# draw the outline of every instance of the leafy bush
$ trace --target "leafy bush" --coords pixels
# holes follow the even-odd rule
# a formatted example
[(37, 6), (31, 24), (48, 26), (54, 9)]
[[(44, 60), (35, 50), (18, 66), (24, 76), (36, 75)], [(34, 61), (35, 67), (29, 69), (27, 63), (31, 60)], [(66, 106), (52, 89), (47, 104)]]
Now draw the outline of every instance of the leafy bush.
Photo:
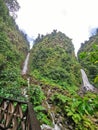
[(38, 118), (41, 124), (44, 124), (42, 123), (49, 125), (53, 124), (51, 122), (51, 121), (46, 113), (45, 114), (46, 109), (42, 106), (42, 103), (45, 98), (45, 96), (43, 92), (40, 87), (32, 84), (29, 89), (28, 91), (29, 97), (30, 102), (32, 102), (34, 109), (37, 114), (37, 118)]
[(98, 117), (96, 117), (97, 112), (98, 108), (98, 104), (97, 99), (98, 101), (98, 95), (94, 94), (89, 92), (89, 93), (86, 94), (83, 98), (76, 94), (76, 93), (72, 95), (71, 93), (71, 95), (69, 94), (65, 96), (58, 93), (56, 93), (53, 95), (52, 100), (56, 106), (57, 105), (61, 110), (63, 114), (64, 112), (66, 116), (72, 119), (72, 122), (74, 122), (74, 126), (73, 127), (77, 130), (81, 130), (83, 129), (88, 130), (88, 129), (92, 130), (96, 129), (97, 130), (98, 125), (93, 119), (97, 120), (95, 119), (97, 118), (98, 120)]

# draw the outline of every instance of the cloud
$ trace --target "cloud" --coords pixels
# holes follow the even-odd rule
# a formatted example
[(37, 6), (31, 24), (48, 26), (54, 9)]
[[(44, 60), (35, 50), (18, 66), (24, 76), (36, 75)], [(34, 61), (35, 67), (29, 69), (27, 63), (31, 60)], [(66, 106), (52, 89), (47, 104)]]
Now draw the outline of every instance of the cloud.
[(98, 13), (97, 2), (98, 4), (97, 0), (27, 0), (29, 1), (18, 0), (20, 4), (21, 8), (19, 12), (18, 13), (18, 18), (16, 21), (20, 28), (25, 29), (27, 34), (31, 37), (32, 35), (34, 38), (37, 37), (38, 33), (43, 34), (49, 33), (54, 29), (58, 29), (56, 30), (61, 31), (73, 39), (73, 41), (76, 51), (76, 53), (80, 46), (80, 43), (88, 39), (89, 35), (89, 28), (95, 26), (97, 27), (98, 25), (98, 16), (97, 11)]

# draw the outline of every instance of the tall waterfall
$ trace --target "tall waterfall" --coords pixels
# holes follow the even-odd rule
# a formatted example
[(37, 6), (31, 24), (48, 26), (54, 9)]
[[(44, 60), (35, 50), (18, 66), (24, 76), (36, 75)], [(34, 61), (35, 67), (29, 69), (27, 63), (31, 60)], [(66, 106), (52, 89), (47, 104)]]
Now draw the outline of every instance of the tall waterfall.
[[(30, 55), (30, 51), (27, 55), (23, 65), (22, 74), (22, 75), (26, 75), (28, 68), (28, 64)], [(28, 100), (27, 89), (29, 88), (30, 84), (30, 78), (28, 76), (27, 81), (28, 86), (22, 89), (22, 93)]]
[(25, 75), (28, 69), (28, 64), (30, 53), (28, 53), (26, 58), (24, 64), (22, 71), (22, 75)]
[(83, 83), (84, 90), (85, 88), (88, 92), (90, 90), (93, 91), (94, 90), (94, 86), (92, 85), (91, 85), (85, 72), (82, 68), (81, 71)]

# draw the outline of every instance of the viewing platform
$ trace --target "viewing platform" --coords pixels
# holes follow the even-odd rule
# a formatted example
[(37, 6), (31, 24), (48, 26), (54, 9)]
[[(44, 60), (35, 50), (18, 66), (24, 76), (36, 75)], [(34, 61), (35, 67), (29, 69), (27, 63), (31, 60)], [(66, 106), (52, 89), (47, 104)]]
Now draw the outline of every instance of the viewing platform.
[(0, 130), (41, 130), (39, 122), (36, 117), (35, 114), (34, 109), (33, 111), (32, 104), (29, 102), (25, 102), (17, 100), (10, 99), (2, 97), (0, 97)]

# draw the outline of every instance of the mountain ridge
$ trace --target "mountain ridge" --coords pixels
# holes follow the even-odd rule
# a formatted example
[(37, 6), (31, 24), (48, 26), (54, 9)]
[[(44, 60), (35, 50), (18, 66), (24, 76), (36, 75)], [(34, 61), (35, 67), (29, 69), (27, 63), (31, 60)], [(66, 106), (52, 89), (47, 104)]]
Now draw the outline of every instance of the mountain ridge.
[[(31, 58), (33, 61), (32, 60), (32, 65), (30, 70), (36, 73), (36, 71), (37, 71), (43, 74), (44, 78), (45, 76), (47, 77), (51, 80), (59, 79), (64, 79), (64, 75), (68, 80), (68, 76), (71, 80), (70, 76), (74, 77), (73, 78), (73, 82), (75, 82), (75, 78), (73, 74), (71, 73), (72, 69), (74, 71), (77, 69), (76, 73), (79, 73), (78, 67), (76, 69), (75, 67), (76, 67), (75, 65), (79, 66), (79, 65), (76, 59), (74, 51), (74, 47), (70, 38), (69, 38), (64, 34), (60, 32), (52, 32), (52, 33), (47, 35), (38, 41), (42, 41), (34, 44)], [(54, 72), (52, 71), (54, 68)], [(47, 69), (48, 67), (48, 71)], [(66, 69), (66, 73), (65, 71)], [(73, 65), (74, 63), (74, 66)]]

